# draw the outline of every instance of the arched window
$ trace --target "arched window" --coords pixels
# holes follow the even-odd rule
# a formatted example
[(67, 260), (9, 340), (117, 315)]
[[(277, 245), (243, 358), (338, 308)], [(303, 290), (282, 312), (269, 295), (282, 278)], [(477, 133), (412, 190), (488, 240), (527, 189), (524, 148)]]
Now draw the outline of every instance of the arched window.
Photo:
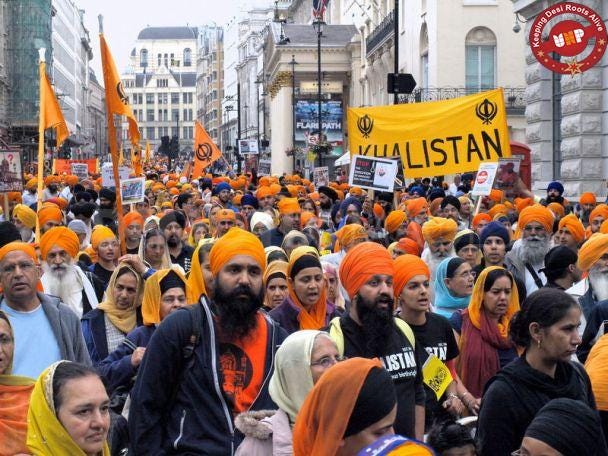
[(189, 48), (185, 48), (183, 54), (183, 66), (187, 67), (191, 66), (191, 49)]
[(147, 67), (148, 65), (148, 52), (146, 48), (140, 50), (140, 66), (143, 67)]
[(465, 84), (468, 91), (473, 92), (490, 89), (496, 87), (496, 36), (491, 30), (485, 27), (476, 27), (467, 33), (465, 44), (466, 53), (465, 58)]

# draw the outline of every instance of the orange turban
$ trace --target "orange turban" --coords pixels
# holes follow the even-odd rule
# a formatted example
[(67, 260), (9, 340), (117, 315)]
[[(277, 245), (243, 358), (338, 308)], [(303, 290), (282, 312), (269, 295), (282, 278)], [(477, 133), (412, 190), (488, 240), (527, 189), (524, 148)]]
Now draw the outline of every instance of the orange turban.
[(269, 186), (270, 184), (270, 178), (267, 176), (264, 176), (260, 177), (258, 182), (260, 187)]
[(271, 184), (269, 188), (270, 188), (272, 195), (276, 195), (277, 194), (281, 191), (281, 185), (277, 183), (272, 183), (274, 184)]
[(22, 204), (17, 204), (14, 208), (12, 214), (13, 218), (18, 220), (30, 229), (34, 229), (36, 225), (37, 217), (36, 213), (30, 208)]
[(173, 196), (179, 195), (180, 192), (178, 188), (176, 187), (173, 187), (169, 188), (169, 194)]
[(598, 217), (602, 217), (604, 220), (608, 219), (608, 206), (605, 204), (600, 204), (594, 208), (591, 212), (589, 216), (589, 223), (591, 223), (594, 219)]
[(492, 189), (490, 193), (489, 198), (493, 201), (499, 203), (503, 201), (504, 195), (503, 191), (496, 189)]
[(520, 213), (518, 221), (518, 226), (520, 230), (524, 230), (525, 226), (532, 222), (538, 222), (544, 227), (547, 232), (551, 234), (554, 220), (554, 215), (549, 209), (539, 204), (535, 204), (535, 205), (527, 207)]
[(394, 276), (394, 265), (390, 254), (387, 249), (376, 243), (372, 242), (363, 242), (352, 248), (345, 256), (340, 265), (339, 274), (341, 282), (348, 294), (351, 301), (362, 286), (370, 280), (375, 275), (383, 275)]
[(407, 220), (407, 216), (405, 212), (401, 210), (394, 210), (389, 213), (386, 219), (384, 224), (385, 228), (389, 233), (393, 233), (398, 230), (399, 227)]
[(394, 261), (395, 268), (394, 283), (394, 287), (395, 297), (400, 296), (403, 289), (408, 282), (416, 275), (425, 275), (429, 280), (430, 276), (430, 271), (426, 263), (418, 256), (408, 254), (397, 257)]
[(233, 227), (223, 236), (216, 241), (209, 254), (210, 268), (213, 275), (216, 276), (225, 264), (236, 255), (247, 255), (254, 259), (259, 265), (263, 273), (266, 267), (266, 258), (263, 245), (256, 235), (243, 230), (237, 227)]
[(316, 191), (311, 193), (307, 196), (315, 202), (320, 200), (320, 194)]
[(603, 234), (608, 234), (608, 220), (606, 220), (601, 224), (599, 232)]
[(37, 187), (37, 182), (38, 182), (37, 178), (32, 178), (28, 180), (25, 186), (26, 189), (31, 190), (35, 190)]
[(525, 208), (534, 204), (534, 200), (531, 198), (517, 198), (516, 197), (515, 202), (516, 209), (518, 213), (521, 213)]
[(168, 182), (167, 180), (166, 187), (168, 189), (175, 188), (177, 186), (177, 182), (173, 181), (174, 180), (169, 180)]
[(229, 209), (221, 209), (216, 213), (214, 217), (216, 222), (223, 221), (235, 221), (236, 219), (235, 213), (233, 210)]
[(264, 198), (268, 196), (272, 196), (273, 195), (272, 191), (269, 186), (262, 186), (260, 187), (259, 187), (256, 193), (256, 196), (258, 200)]
[(491, 218), (495, 220), (495, 217), (500, 214), (505, 215), (506, 215), (508, 211), (506, 206), (502, 204), (496, 204), (491, 208), (489, 209), (487, 213)]
[(558, 229), (566, 228), (576, 241), (577, 243), (581, 243), (585, 237), (585, 229), (581, 221), (575, 215), (571, 213), (561, 219), (559, 223)]
[(443, 198), (439, 197), (440, 198), (436, 198), (430, 203), (429, 210), (432, 215), (436, 214), (440, 207), (443, 200)]
[(305, 227), (310, 221), (313, 217), (317, 217), (316, 216), (314, 213), (306, 211), (305, 211), (301, 213), (300, 222), (301, 223), (301, 227)]
[(492, 219), (489, 214), (485, 213), (479, 213), (473, 217), (472, 221), (472, 225), (473, 229), (476, 229), (479, 225), (480, 222), (484, 220), (488, 223), (492, 221)]
[(301, 213), (301, 209), (298, 202), (297, 198), (285, 198), (278, 202), (277, 206), (281, 215), (293, 214), (297, 213)]
[(92, 248), (96, 251), (98, 250), (99, 244), (108, 239), (116, 239), (115, 235), (111, 229), (103, 225), (96, 225), (93, 230), (91, 236), (91, 244)]
[(125, 228), (135, 223), (140, 224), (143, 230), (144, 223), (144, 219), (142, 215), (138, 212), (134, 211), (132, 211), (128, 213), (123, 217), (123, 224)]
[(419, 244), (414, 240), (408, 237), (404, 237), (398, 240), (397, 246), (400, 247), (398, 248), (407, 254), (414, 255), (419, 257), (421, 254), (421, 250)]
[(60, 226), (56, 227), (53, 227), (43, 234), (40, 240), (40, 251), (42, 260), (46, 261), (47, 256), (50, 250), (55, 246), (59, 246), (69, 254), (71, 258), (75, 258), (80, 249), (80, 242), (75, 232), (66, 227)]
[(63, 223), (63, 215), (61, 209), (56, 205), (52, 203), (45, 203), (42, 208), (38, 212), (38, 217), (40, 224), (40, 226), (44, 226), (47, 222), (51, 221), (55, 221), (59, 223)]
[(564, 217), (565, 213), (565, 209), (564, 206), (559, 203), (555, 202), (554, 202), (547, 205), (548, 209), (549, 209), (554, 213), (556, 217)]
[(0, 249), (0, 261), (2, 261), (7, 254), (14, 251), (21, 251), (25, 253), (33, 259), (35, 263), (38, 263), (38, 258), (35, 250), (33, 246), (27, 243), (19, 241), (14, 241), (8, 243), (1, 248)]
[(16, 202), (21, 203), (22, 201), (22, 197), (20, 192), (8, 192), (7, 197), (8, 195), (8, 201), (11, 202)]
[(591, 204), (595, 205), (597, 201), (596, 202), (596, 197), (594, 193), (590, 192), (585, 192), (580, 196), (579, 203), (582, 204)]
[(440, 238), (444, 238), (450, 241), (453, 241), (458, 231), (458, 225), (454, 220), (440, 217), (434, 217), (422, 225), (422, 233), (425, 240), (429, 244)]
[(47, 186), (48, 186), (55, 183), (59, 183), (60, 181), (60, 180), (59, 176), (51, 175), (49, 175), (44, 178), (44, 185)]
[(45, 201), (47, 203), (52, 203), (58, 206), (62, 211), (66, 209), (69, 203), (67, 200), (61, 197), (53, 197), (55, 198), (50, 198)]
[(608, 234), (595, 233), (583, 244), (578, 253), (578, 266), (583, 271), (589, 271), (593, 266), (604, 254), (608, 253)]
[(368, 236), (367, 232), (364, 227), (358, 224), (354, 223), (345, 225), (335, 233), (338, 240), (342, 248), (344, 249), (350, 246), (354, 242), (361, 239), (368, 240)]
[(409, 218), (413, 218), (419, 214), (423, 209), (428, 209), (428, 204), (427, 200), (423, 197), (420, 197), (409, 200), (407, 204), (407, 214)]
[(151, 186), (153, 192), (156, 193), (161, 191), (164, 190), (165, 186), (161, 183), (156, 183)]
[[(145, 280), (141, 310), (144, 325), (149, 325), (158, 324), (161, 322), (160, 313), (161, 291), (160, 282), (166, 277), (169, 272), (174, 272), (182, 282), (187, 290), (187, 282), (181, 271), (178, 269), (162, 269), (157, 271)], [(189, 300), (188, 304), (193, 304)]]
[(362, 196), (363, 194), (363, 190), (359, 187), (352, 187), (349, 193), (354, 196)]
[(243, 195), (241, 194), (235, 194), (232, 199), (232, 201), (233, 205), (237, 206), (241, 206), (241, 203)]
[(381, 205), (377, 203), (374, 203), (373, 208), (373, 213), (376, 218), (381, 219), (384, 217), (385, 213), (385, 212)]
[(75, 185), (79, 182), (79, 178), (77, 176), (73, 175), (67, 175), (65, 178), (65, 183), (70, 186), (74, 186)]

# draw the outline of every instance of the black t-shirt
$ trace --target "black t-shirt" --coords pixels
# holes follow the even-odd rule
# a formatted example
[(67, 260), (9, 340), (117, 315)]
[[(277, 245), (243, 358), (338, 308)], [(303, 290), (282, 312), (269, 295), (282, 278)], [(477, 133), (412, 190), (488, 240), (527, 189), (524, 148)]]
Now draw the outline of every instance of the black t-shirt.
[(194, 248), (187, 244), (183, 243), (181, 252), (178, 257), (174, 257), (174, 256), (170, 254), (171, 262), (175, 264), (179, 264), (184, 270), (187, 274), (190, 270), (191, 266), (191, 262), (192, 256), (194, 252)]
[[(455, 359), (459, 355), (459, 350), (449, 321), (443, 316), (433, 313), (427, 313), (426, 317), (426, 322), (422, 325), (416, 325), (410, 324), (416, 338), (416, 342), (429, 354), (433, 354), (444, 362)], [(441, 404), (445, 399), (445, 395), (438, 401), (435, 394), (428, 386), (424, 385), (426, 395), (425, 414), (425, 429), (430, 428), (436, 420), (440, 421), (449, 418), (449, 412), (445, 411)], [(421, 360), (423, 365), (426, 360), (426, 356), (424, 354)]]
[(133, 248), (126, 248), (126, 253), (129, 254), (138, 254), (139, 248), (139, 246), (137, 246)]
[(105, 289), (108, 285), (113, 272), (106, 269), (102, 267), (99, 263), (95, 263), (93, 267), (92, 271), (103, 284)]
[[(419, 344), (413, 349), (406, 336), (395, 326), (385, 349), (379, 358), (393, 379), (397, 395), (397, 415), (394, 427), (395, 433), (406, 437), (415, 438), (415, 405), (423, 406), (425, 400), (421, 369), (422, 365), (419, 361), (423, 355)], [(344, 356), (349, 358), (356, 357), (373, 358), (378, 355), (368, 352), (366, 340), (361, 328), (348, 314), (340, 318), (340, 323), (344, 337)]]

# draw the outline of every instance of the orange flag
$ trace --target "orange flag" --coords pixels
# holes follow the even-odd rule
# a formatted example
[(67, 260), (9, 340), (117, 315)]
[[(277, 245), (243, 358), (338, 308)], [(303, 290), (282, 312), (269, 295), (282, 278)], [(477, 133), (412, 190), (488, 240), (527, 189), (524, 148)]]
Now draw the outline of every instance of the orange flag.
[(145, 164), (148, 165), (151, 159), (151, 149), (149, 141), (146, 141), (146, 145), (144, 161)]
[(222, 153), (212, 140), (202, 125), (198, 121), (195, 122), (194, 165), (192, 172), (192, 177), (196, 179), (204, 174), (204, 169), (209, 166), (214, 162), (222, 157)]
[(45, 68), (46, 64), (42, 61), (40, 71), (40, 122), (44, 129), (55, 128), (57, 137), (56, 142), (57, 147), (60, 147), (64, 141), (69, 136), (69, 132), (58, 102), (56, 98), (46, 72)]
[(133, 172), (137, 178), (143, 174), (143, 171), (141, 159), (141, 151), (139, 147), (134, 147), (131, 154), (131, 161)]
[(102, 59), (103, 72), (105, 87), (106, 101), (106, 105), (110, 113), (118, 115), (123, 115), (127, 117), (129, 128), (129, 137), (133, 145), (139, 144), (140, 136), (137, 121), (132, 111), (121, 80), (117, 71), (115, 63), (105, 39), (104, 35), (100, 33), (100, 51)]
[(119, 151), (118, 164), (118, 166), (123, 166), (124, 164), (124, 155), (123, 144), (121, 143)]

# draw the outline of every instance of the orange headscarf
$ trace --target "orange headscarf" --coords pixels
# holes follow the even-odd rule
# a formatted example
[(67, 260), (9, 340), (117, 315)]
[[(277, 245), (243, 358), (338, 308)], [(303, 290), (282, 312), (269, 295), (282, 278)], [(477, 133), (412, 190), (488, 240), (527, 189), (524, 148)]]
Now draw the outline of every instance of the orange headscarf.
[(40, 226), (44, 226), (48, 221), (54, 221), (59, 223), (63, 223), (63, 215), (61, 209), (57, 205), (50, 203), (45, 203), (42, 208), (38, 212), (38, 217)]
[(277, 206), (281, 215), (301, 213), (301, 209), (299, 204), (297, 198), (285, 198), (278, 202)]
[(581, 221), (575, 215), (571, 213), (561, 219), (558, 226), (558, 229), (566, 228), (573, 237), (577, 243), (581, 243), (585, 237), (585, 229)]
[(350, 250), (343, 259), (339, 271), (340, 281), (350, 297), (351, 301), (358, 292), (361, 287), (375, 275), (383, 275), (394, 276), (395, 271), (393, 261), (387, 249), (376, 243), (372, 242), (364, 242), (357, 245)]
[(7, 254), (14, 251), (21, 251), (25, 253), (33, 259), (35, 263), (38, 263), (38, 257), (34, 248), (32, 245), (19, 241), (15, 241), (8, 243), (1, 248), (0, 249), (0, 261), (2, 261)]
[[(298, 307), (299, 311), (298, 318), (301, 330), (311, 329), (312, 330), (318, 330), (326, 326), (327, 300), (327, 287), (324, 285), (317, 300), (311, 308), (310, 312), (305, 309), (302, 304), (295, 291), (293, 284), (295, 277), (291, 278), (291, 273), (292, 269), (297, 262), (306, 255), (310, 255), (318, 260), (318, 256), (311, 252), (309, 246), (302, 246), (293, 250), (290, 256), (286, 275), (293, 280), (288, 280), (288, 286), (289, 296), (292, 302)], [(319, 260), (319, 269), (322, 275), (322, 268)]]
[[(173, 271), (184, 284), (186, 288), (186, 296), (187, 294), (187, 282), (181, 271), (177, 268), (173, 269), (162, 269), (157, 271), (145, 280), (141, 310), (144, 325), (157, 325), (161, 322), (160, 313), (160, 307), (161, 295), (160, 282), (166, 277), (169, 272)], [(189, 300), (188, 304), (193, 304)]]
[(79, 251), (80, 247), (80, 242), (75, 232), (66, 227), (59, 226), (57, 227), (53, 227), (43, 234), (40, 240), (40, 251), (42, 260), (45, 261), (49, 252), (54, 246), (58, 246), (64, 249), (69, 254), (71, 258), (75, 258)]
[(382, 363), (377, 359), (352, 358), (335, 365), (322, 376), (306, 398), (297, 416), (293, 432), (293, 446), (294, 456), (334, 456), (338, 450), (361, 389), (370, 371), (374, 368), (382, 368)]
[(608, 234), (608, 219), (601, 223), (599, 232), (602, 234)]
[(554, 220), (554, 215), (549, 209), (539, 204), (535, 204), (535, 205), (527, 207), (520, 213), (518, 221), (518, 226), (520, 230), (524, 230), (525, 226), (532, 222), (538, 222), (544, 227), (547, 232), (551, 234)]
[(104, 240), (111, 239), (116, 239), (116, 235), (112, 231), (111, 229), (103, 225), (96, 225), (93, 230), (91, 236), (91, 245), (94, 250), (97, 251), (99, 246)]
[(422, 210), (426, 209), (428, 211), (429, 207), (427, 201), (424, 197), (420, 197), (409, 200), (407, 203), (407, 214), (410, 219), (412, 219), (419, 214)]
[(453, 242), (458, 230), (458, 225), (454, 220), (440, 217), (434, 217), (426, 222), (422, 227), (422, 233), (424, 238), (429, 244), (433, 242), (437, 239), (443, 238)]
[(488, 223), (492, 221), (492, 219), (489, 214), (485, 213), (479, 213), (473, 217), (472, 221), (472, 225), (473, 229), (476, 229), (479, 225), (480, 222), (484, 220)]
[(341, 248), (345, 249), (351, 246), (353, 242), (363, 239), (367, 240), (368, 236), (367, 232), (363, 226), (355, 223), (345, 225), (335, 233)]
[(588, 192), (584, 192), (586, 193), (581, 194), (579, 201), (580, 204), (596, 204), (596, 197), (594, 193)]
[(414, 255), (407, 254), (397, 257), (394, 261), (395, 270), (394, 281), (394, 287), (395, 297), (398, 298), (401, 294), (405, 286), (414, 276), (421, 275), (425, 275), (429, 280), (430, 276), (430, 271), (427, 265), (420, 257)]
[(589, 271), (591, 268), (604, 254), (608, 253), (608, 234), (595, 233), (583, 244), (578, 253), (578, 267), (583, 271)]
[(391, 234), (398, 230), (399, 227), (403, 225), (403, 223), (407, 220), (407, 216), (405, 212), (401, 210), (395, 210), (390, 212), (386, 218), (385, 223), (385, 229)]
[(237, 255), (246, 255), (252, 257), (259, 265), (263, 272), (266, 267), (266, 258), (263, 245), (257, 236), (249, 232), (243, 230), (237, 227), (232, 227), (227, 233), (216, 241), (210, 252), (210, 266), (212, 274), (216, 277), (219, 272), (226, 263), (232, 258)]

